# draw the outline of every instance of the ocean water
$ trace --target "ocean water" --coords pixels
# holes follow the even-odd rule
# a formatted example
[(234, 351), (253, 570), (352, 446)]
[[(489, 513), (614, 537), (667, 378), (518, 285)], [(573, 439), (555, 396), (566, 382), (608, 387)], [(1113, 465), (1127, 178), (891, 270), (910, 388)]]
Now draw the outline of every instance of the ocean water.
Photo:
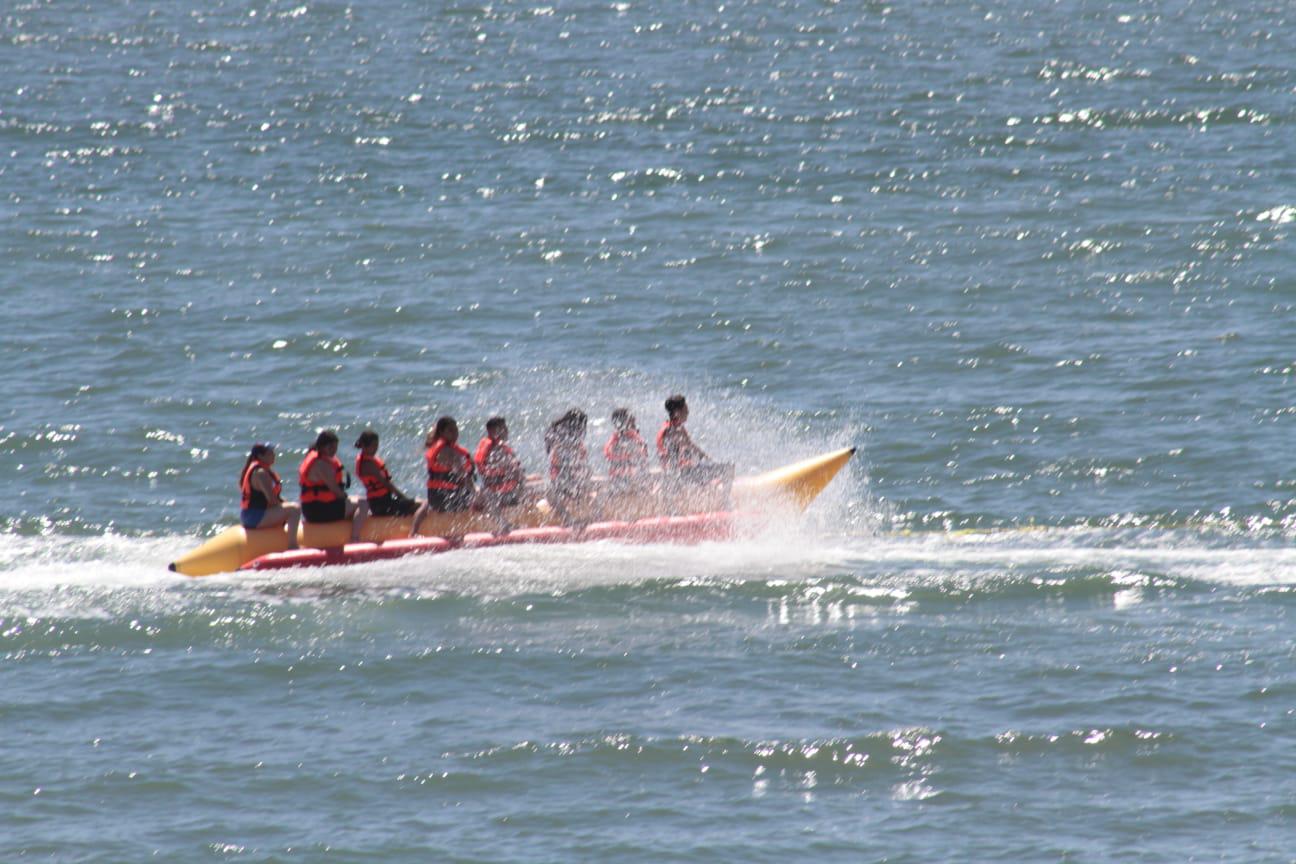
[[(0, 860), (293, 862), (1296, 861), (1296, 251), (1296, 7), (1283, 1), (835, 2), (828, 0), (522, 3), (16, 0), (0, 6), (0, 361)], [(597, 448), (613, 407), (629, 405), (651, 431), (670, 392), (688, 393), (695, 439), (745, 474), (843, 445), (860, 447), (853, 464), (803, 516), (736, 543), (502, 549), (343, 568), (186, 580), (165, 564), (237, 518), (236, 477), (250, 442), (273, 440), (287, 475), (319, 428), (377, 429), (398, 483), (417, 490), (421, 437), (440, 414), (455, 414), (473, 442), (487, 416), (507, 414), (522, 458), (538, 467), (544, 424), (572, 404), (588, 410)]]

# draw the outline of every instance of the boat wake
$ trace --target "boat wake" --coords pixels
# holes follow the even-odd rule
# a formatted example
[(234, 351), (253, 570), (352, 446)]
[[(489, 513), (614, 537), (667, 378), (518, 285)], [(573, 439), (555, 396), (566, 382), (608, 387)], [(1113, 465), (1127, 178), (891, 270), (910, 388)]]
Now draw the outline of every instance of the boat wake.
[(897, 534), (866, 529), (848, 532), (826, 530), (817, 519), (767, 526), (760, 536), (694, 545), (596, 543), (512, 546), (376, 562), (348, 567), (308, 568), (270, 573), (232, 573), (193, 580), (167, 571), (167, 562), (177, 546), (192, 541), (186, 537), (130, 537), (112, 534), (88, 537), (0, 534), (0, 596), (84, 588), (101, 590), (158, 588), (203, 592), (242, 587), (328, 584), (366, 592), (407, 588), (420, 592), (480, 596), (568, 593), (610, 585), (801, 582), (844, 579), (862, 586), (946, 588), (950, 590), (993, 590), (994, 585), (1063, 583), (1082, 574), (1109, 573), (1116, 581), (1245, 586), (1296, 586), (1296, 548), (1270, 541), (1202, 536), (1198, 532), (1051, 528), (981, 532)]

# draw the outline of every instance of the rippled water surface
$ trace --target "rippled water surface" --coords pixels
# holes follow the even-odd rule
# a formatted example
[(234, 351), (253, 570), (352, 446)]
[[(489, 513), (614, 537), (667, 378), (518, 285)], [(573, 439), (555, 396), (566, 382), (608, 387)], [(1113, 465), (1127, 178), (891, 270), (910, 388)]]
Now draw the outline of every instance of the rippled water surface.
[[(771, 3), (46, 2), (0, 6), (0, 289), (5, 302), (0, 450), (0, 860), (233, 861), (1292, 861), (1296, 797), (1294, 636), (1296, 228), (1296, 13), (1282, 2)], [(420, 441), (437, 416), (454, 413), (473, 442), (487, 416), (508, 414), (519, 454), (538, 469), (545, 423), (574, 403), (590, 411), (595, 452), (620, 404), (655, 430), (665, 395), (687, 392), (694, 437), (745, 474), (842, 445), (861, 448), (852, 466), (805, 515), (751, 540), (696, 546), (513, 548), (272, 576), (174, 577), (165, 564), (236, 518), (236, 474), (251, 441), (275, 440), (288, 475), (318, 428), (377, 429), (398, 483), (418, 489)]]

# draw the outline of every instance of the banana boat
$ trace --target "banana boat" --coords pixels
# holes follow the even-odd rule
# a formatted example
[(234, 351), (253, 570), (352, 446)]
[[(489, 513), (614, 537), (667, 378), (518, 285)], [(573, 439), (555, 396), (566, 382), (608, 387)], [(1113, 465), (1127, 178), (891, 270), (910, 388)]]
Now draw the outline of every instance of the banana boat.
[[(169, 570), (192, 577), (249, 569), (258, 570), (359, 563), (422, 554), (523, 543), (555, 543), (606, 540), (692, 543), (731, 536), (736, 523), (757, 514), (781, 508), (804, 509), (821, 493), (856, 451), (846, 447), (754, 476), (735, 479), (729, 496), (719, 490), (701, 489), (687, 499), (685, 515), (668, 515), (655, 494), (598, 495), (589, 514), (579, 514), (578, 527), (568, 527), (542, 498), (493, 514), (477, 512), (429, 513), (420, 527), (420, 536), (410, 537), (412, 517), (368, 517), (362, 529), (360, 542), (350, 543), (351, 521), (300, 524), (297, 549), (290, 549), (286, 527), (248, 529), (238, 526), (228, 528), (169, 564)], [(671, 509), (682, 510), (678, 497)]]

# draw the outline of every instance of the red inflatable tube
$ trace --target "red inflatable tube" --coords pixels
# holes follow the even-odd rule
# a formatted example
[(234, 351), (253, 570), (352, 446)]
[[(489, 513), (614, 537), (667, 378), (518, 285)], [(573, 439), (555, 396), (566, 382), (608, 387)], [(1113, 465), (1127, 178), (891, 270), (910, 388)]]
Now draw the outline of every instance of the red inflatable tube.
[(731, 538), (733, 518), (731, 513), (717, 513), (685, 516), (663, 517), (641, 520), (631, 524), (624, 539), (646, 543), (695, 543), (707, 540), (721, 540)]
[(571, 529), (559, 527), (544, 527), (542, 528), (518, 529), (506, 534), (498, 534), (478, 533), (465, 536), (462, 548), (469, 549), (489, 548), (509, 545), (547, 543), (560, 543), (571, 542), (578, 539)]
[(631, 527), (631, 523), (619, 521), (593, 523), (586, 527), (580, 536), (580, 540), (591, 541), (623, 539)]
[(399, 558), (411, 555), (440, 553), (456, 548), (455, 544), (443, 538), (430, 537), (393, 540), (380, 544), (370, 543), (352, 543), (340, 548), (320, 549), (300, 549), (268, 554), (252, 560), (239, 569), (245, 570), (267, 570), (352, 564)]
[(438, 537), (425, 537), (391, 540), (380, 543), (354, 543), (338, 548), (323, 549), (307, 548), (267, 554), (248, 562), (240, 569), (257, 571), (361, 563), (399, 558), (411, 555), (443, 553), (457, 548), (478, 549), (520, 544), (582, 542), (604, 540), (617, 540), (641, 543), (695, 543), (711, 540), (724, 540), (732, 537), (734, 514), (725, 512), (645, 519), (634, 522), (596, 522), (582, 529), (551, 527), (519, 529), (505, 534), (473, 533), (455, 541)]

